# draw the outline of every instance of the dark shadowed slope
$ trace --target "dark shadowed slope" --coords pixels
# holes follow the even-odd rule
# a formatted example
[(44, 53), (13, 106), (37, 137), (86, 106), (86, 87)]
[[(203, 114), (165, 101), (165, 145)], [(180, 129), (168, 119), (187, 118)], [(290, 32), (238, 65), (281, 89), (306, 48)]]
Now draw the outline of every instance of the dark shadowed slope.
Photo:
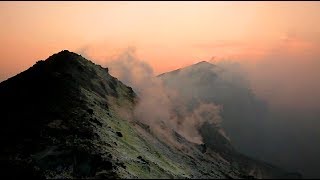
[[(235, 148), (243, 152), (251, 152), (248, 154), (255, 156), (255, 151), (263, 150), (257, 145), (259, 145), (257, 136), (263, 136), (264, 126), (262, 118), (265, 118), (268, 110), (266, 105), (258, 99), (254, 95), (246, 84), (245, 80), (240, 76), (235, 75), (231, 72), (213, 64), (203, 61), (201, 62), (185, 68), (163, 74), (158, 76), (163, 80), (165, 86), (169, 89), (176, 90), (188, 103), (191, 111), (196, 105), (202, 102), (213, 103), (224, 106), (221, 113), (222, 119), (223, 117), (222, 125), (232, 142)], [(251, 127), (247, 126), (249, 124), (253, 125)], [(258, 146), (251, 146), (254, 144)]]
[(132, 89), (108, 74), (108, 69), (95, 64), (74, 53), (65, 50), (51, 56), (47, 60), (38, 62), (31, 68), (5, 81), (0, 84), (0, 104), (1, 124), (0, 129), (1, 147), (0, 158), (1, 168), (0, 177), (19, 177), (25, 178), (30, 177), (53, 178), (230, 178), (255, 177), (272, 177), (283, 175), (284, 171), (271, 167), (266, 171), (262, 171), (243, 166), (244, 162), (237, 161), (237, 156), (231, 155), (222, 157), (220, 150), (190, 143), (178, 134), (169, 130), (169, 136), (173, 137), (175, 143), (170, 143), (163, 138), (157, 136), (149, 127), (135, 119), (132, 115), (132, 111), (138, 99)]
[[(261, 118), (266, 118), (268, 109), (266, 105), (253, 94), (249, 87), (248, 82), (242, 77), (235, 73), (236, 68), (231, 71), (221, 66), (202, 61), (193, 65), (158, 75), (167, 89), (176, 91), (180, 95), (171, 97), (174, 103), (179, 99), (184, 99), (190, 112), (202, 103), (212, 103), (223, 106), (221, 113), (222, 119), (221, 127), (226, 133), (230, 140), (224, 137), (221, 133), (217, 132), (217, 128), (209, 124), (205, 124), (201, 127), (200, 132), (203, 138), (204, 143), (209, 147), (222, 154), (222, 156), (230, 161), (243, 162), (242, 166), (247, 168), (260, 175), (266, 172), (272, 172), (272, 166), (266, 163), (258, 161), (243, 155), (237, 152), (242, 152), (251, 157), (256, 157), (263, 148), (259, 140), (264, 137), (264, 120)], [(300, 177), (300, 175), (293, 173), (289, 177)], [(267, 177), (267, 173), (260, 177)]]
[[(38, 61), (34, 66), (12, 78), (1, 83), (0, 87), (1, 135), (2, 148), (1, 153), (1, 162), (5, 175), (24, 177), (26, 175), (49, 177), (70, 177), (93, 176), (103, 168), (110, 177), (116, 176), (112, 169), (116, 161), (103, 148), (116, 145), (111, 140), (107, 142), (102, 139), (106, 136), (115, 136), (112, 129), (106, 122), (104, 118), (111, 118), (114, 113), (109, 105), (111, 101), (118, 100), (125, 97), (132, 104), (135, 95), (131, 88), (127, 87), (107, 73), (109, 69), (104, 69), (69, 51), (63, 51), (50, 57), (45, 61)], [(100, 128), (105, 128), (109, 131), (102, 132)]]

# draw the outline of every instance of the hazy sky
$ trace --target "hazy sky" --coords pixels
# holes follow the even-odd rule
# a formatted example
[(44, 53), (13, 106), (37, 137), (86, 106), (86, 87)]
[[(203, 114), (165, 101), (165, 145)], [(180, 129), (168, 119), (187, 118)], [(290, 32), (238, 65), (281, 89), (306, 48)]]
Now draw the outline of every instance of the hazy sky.
[(320, 2), (0, 2), (0, 20), (1, 24), (0, 33), (0, 81), (16, 74), (33, 65), (37, 60), (46, 58), (50, 55), (64, 49), (88, 54), (97, 63), (103, 64), (103, 62), (128, 47), (134, 47), (139, 58), (149, 63), (154, 69), (156, 74), (182, 67), (203, 60), (208, 60), (212, 57), (245, 61), (246, 60), (256, 61), (263, 58), (267, 52), (285, 43), (288, 50), (296, 53), (303, 52), (307, 49), (309, 53), (318, 52), (320, 39), (320, 26), (318, 22), (320, 18)]

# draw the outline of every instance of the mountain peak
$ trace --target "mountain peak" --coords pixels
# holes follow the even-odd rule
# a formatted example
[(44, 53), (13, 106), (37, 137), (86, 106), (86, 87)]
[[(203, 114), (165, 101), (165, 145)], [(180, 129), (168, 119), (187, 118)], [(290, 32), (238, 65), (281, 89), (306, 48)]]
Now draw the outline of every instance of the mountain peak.
[(62, 50), (61, 52), (58, 53), (72, 53), (70, 51), (65, 49), (66, 50)]
[(194, 64), (181, 68), (168, 72), (157, 75), (160, 77), (169, 74), (167, 73), (171, 73), (175, 74), (180, 72), (181, 71), (189, 71), (187, 72), (193, 71), (197, 71), (201, 70), (200, 71), (208, 69), (217, 68), (217, 66), (213, 64), (206, 61), (202, 61), (198, 62)]
[(66, 50), (63, 50), (55, 54), (62, 55), (79, 55), (75, 53), (65, 49)]
[(206, 67), (211, 67), (215, 66), (215, 65), (209, 62), (205, 61), (201, 61), (199, 62), (194, 64), (189, 67), (197, 66)]
[(83, 57), (80, 55), (75, 53), (68, 50), (63, 50), (59, 52), (52, 55), (47, 59), (50, 60), (67, 60), (71, 59), (69, 60), (80, 58), (78, 57)]
[(200, 64), (212, 64), (206, 61), (201, 61), (193, 65)]
[[(45, 60), (41, 60), (37, 62), (34, 66), (44, 67), (42, 66), (44, 66), (51, 69), (51, 71), (59, 71), (69, 73), (77, 71), (82, 72), (86, 69), (94, 69), (96, 64), (89, 60), (76, 53), (72, 52), (68, 50), (63, 50), (61, 51), (56, 53), (50, 56)], [(99, 65), (96, 65), (104, 69), (108, 72), (108, 68), (104, 68)]]

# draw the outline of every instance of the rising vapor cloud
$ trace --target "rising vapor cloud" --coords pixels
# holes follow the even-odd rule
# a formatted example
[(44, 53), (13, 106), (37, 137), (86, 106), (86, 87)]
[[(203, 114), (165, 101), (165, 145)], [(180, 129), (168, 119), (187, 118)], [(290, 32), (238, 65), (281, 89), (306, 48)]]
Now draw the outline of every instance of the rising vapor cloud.
[[(169, 132), (165, 129), (171, 129), (177, 132), (191, 142), (199, 144), (203, 143), (202, 138), (199, 132), (200, 127), (206, 122), (210, 124), (217, 124), (221, 123), (222, 119), (219, 114), (221, 110), (220, 106), (218, 106), (212, 103), (200, 103), (198, 107), (192, 112), (188, 112), (183, 99), (176, 92), (166, 89), (163, 85), (161, 80), (156, 77), (151, 66), (136, 57), (134, 47), (129, 47), (113, 59), (109, 59), (106, 66), (109, 68), (110, 74), (116, 77), (124, 83), (132, 87), (139, 97), (139, 101), (135, 108), (134, 113), (135, 119), (136, 119), (150, 126), (153, 131), (161, 133), (161, 135), (168, 137)], [(185, 116), (179, 117), (173, 110), (178, 108)], [(174, 98), (175, 103), (171, 102)]]
[[(281, 43), (265, 52), (263, 56), (252, 59), (228, 59), (231, 61), (212, 62), (225, 70), (220, 75), (222, 81), (226, 80), (234, 83), (238, 83), (238, 87), (250, 88), (256, 96), (268, 103), (268, 114), (261, 114), (257, 109), (250, 109), (260, 115), (253, 121), (247, 121), (241, 118), (238, 123), (230, 122), (230, 126), (235, 123), (234, 129), (239, 129), (240, 125), (253, 132), (244, 132), (244, 134), (254, 134), (255, 144), (242, 144), (249, 149), (246, 154), (254, 154), (256, 158), (265, 160), (293, 171), (299, 171), (307, 177), (318, 177), (317, 166), (319, 159), (320, 143), (318, 143), (320, 124), (320, 80), (320, 53), (318, 43), (312, 43), (293, 37), (286, 36)], [(198, 108), (190, 112), (185, 109), (185, 99), (175, 92), (166, 90), (160, 80), (155, 77), (152, 67), (135, 56), (135, 48), (130, 47), (117, 56), (108, 59), (106, 64), (109, 68), (111, 74), (133, 88), (141, 99), (134, 113), (136, 118), (150, 126), (156, 132), (170, 139), (168, 128), (162, 128), (165, 126), (178, 132), (191, 142), (202, 143), (202, 139), (197, 129), (204, 121), (197, 115), (206, 104), (202, 103)], [(215, 118), (219, 124), (222, 108), (213, 104), (210, 112), (215, 112)], [(172, 109), (176, 110), (176, 106), (182, 114), (189, 112), (188, 117), (180, 117), (172, 113)], [(260, 151), (249, 151), (258, 145)], [(264, 131), (263, 135), (257, 134), (256, 131)], [(238, 142), (247, 142), (247, 139), (243, 139)], [(209, 104), (206, 109), (211, 109)], [(230, 136), (231, 140), (235, 140)]]

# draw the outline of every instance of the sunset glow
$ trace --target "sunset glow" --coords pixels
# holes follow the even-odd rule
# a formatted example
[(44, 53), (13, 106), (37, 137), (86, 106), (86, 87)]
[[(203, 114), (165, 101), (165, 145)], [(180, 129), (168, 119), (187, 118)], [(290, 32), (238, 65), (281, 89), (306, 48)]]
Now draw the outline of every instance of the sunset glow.
[(0, 2), (0, 134), (2, 145), (0, 163), (4, 168), (0, 175), (0, 179), (19, 177), (35, 179), (42, 178), (83, 178), (87, 179), (132, 178), (152, 179), (157, 178), (190, 179), (230, 179), (280, 179), (319, 178), (320, 140), (320, 2), (272, 1), (186, 1), (182, 2), (102, 1), (10, 2)]
[(14, 75), (32, 65), (38, 60), (47, 58), (51, 54), (66, 49), (80, 53), (85, 53), (94, 61), (103, 65), (108, 58), (115, 55), (120, 51), (128, 47), (134, 47), (138, 57), (152, 65), (156, 74), (182, 67), (203, 60), (209, 60), (215, 56), (217, 61), (222, 58), (242, 61), (249, 60), (254, 61), (262, 57), (269, 51), (280, 46), (287, 48), (289, 52), (296, 52), (302, 49), (311, 49), (313, 54), (319, 50), (320, 26), (317, 22), (320, 18), (320, 2), (315, 2), (0, 2), (0, 21), (2, 25), (0, 32), (1, 49), (0, 76), (1, 81)]

